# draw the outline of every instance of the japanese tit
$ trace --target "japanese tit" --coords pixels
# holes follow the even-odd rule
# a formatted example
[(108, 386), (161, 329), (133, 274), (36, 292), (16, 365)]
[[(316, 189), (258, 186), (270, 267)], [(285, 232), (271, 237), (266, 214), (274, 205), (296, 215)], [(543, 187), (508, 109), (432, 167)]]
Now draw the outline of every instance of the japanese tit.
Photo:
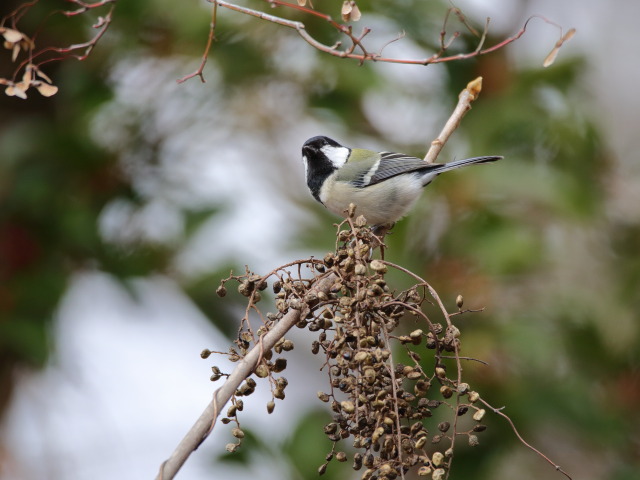
[(369, 224), (375, 226), (390, 225), (405, 216), (419, 197), (423, 188), (441, 173), (474, 164), (491, 162), (504, 158), (500, 156), (484, 156), (453, 161), (445, 164), (429, 164), (418, 158), (398, 153), (374, 151), (348, 148), (325, 136), (316, 136), (306, 141), (302, 148), (302, 152), (307, 184), (314, 198), (335, 214), (345, 216), (350, 203), (356, 204), (356, 215), (363, 215)]

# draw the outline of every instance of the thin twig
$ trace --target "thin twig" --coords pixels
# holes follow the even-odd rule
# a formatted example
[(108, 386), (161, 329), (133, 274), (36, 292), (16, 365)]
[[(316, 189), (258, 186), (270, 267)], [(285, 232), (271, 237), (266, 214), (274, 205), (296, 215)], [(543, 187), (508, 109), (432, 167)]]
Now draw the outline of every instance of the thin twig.
[[(459, 356), (458, 359), (461, 360), (465, 360), (478, 362), (484, 365), (489, 365), (489, 363), (485, 361), (472, 357), (463, 356)], [(456, 359), (456, 357), (454, 356), (450, 356), (440, 355), (440, 358), (449, 359)]]
[(476, 51), (481, 51), (487, 36), (491, 19), (489, 17), (486, 18), (485, 26), (482, 33), (480, 40), (477, 47), (476, 46)]
[(382, 53), (385, 48), (393, 43), (394, 43), (402, 39), (406, 36), (406, 33), (407, 32), (403, 31), (398, 34), (396, 38), (391, 39), (384, 44), (379, 50), (377, 54), (378, 57), (382, 57)]
[[(440, 34), (441, 49), (426, 59), (406, 59), (381, 56), (380, 52), (376, 53), (368, 52), (362, 42), (362, 38), (370, 32), (366, 27), (360, 37), (353, 35), (351, 27), (338, 23), (330, 16), (307, 7), (278, 0), (264, 0), (272, 6), (292, 8), (325, 20), (334, 28), (348, 37), (352, 42), (352, 46), (344, 50), (339, 49), (341, 42), (337, 42), (333, 45), (327, 45), (317, 40), (308, 33), (304, 23), (287, 19), (256, 10), (234, 4), (223, 0), (206, 0), (208, 1), (237, 12), (252, 16), (293, 29), (308, 43), (316, 49), (334, 56), (356, 60), (361, 64), (367, 61), (419, 65), (425, 65), (472, 58), (495, 51), (519, 39), (525, 32), (529, 22), (536, 17), (560, 29), (562, 38), (562, 29), (555, 23), (539, 15), (535, 15), (526, 20), (522, 28), (515, 34), (490, 47), (481, 49), (486, 33), (486, 27), (483, 35), (479, 35), (468, 23), (457, 9), (453, 9), (463, 23), (472, 33), (481, 38), (479, 45), (474, 51), (447, 56), (443, 56), (446, 50), (455, 39), (460, 36), (460, 32), (454, 32), (449, 42), (444, 42), (445, 28)], [(362, 53), (354, 52), (357, 46)]]
[(210, 28), (207, 43), (205, 49), (203, 53), (202, 60), (200, 65), (196, 71), (181, 78), (177, 80), (177, 83), (182, 83), (196, 76), (200, 77), (202, 83), (206, 83), (204, 76), (203, 71), (207, 61), (208, 57), (212, 44), (215, 39), (215, 30), (217, 19), (217, 10), (218, 4), (214, 2), (212, 9), (212, 13), (211, 17)]
[(89, 10), (99, 8), (110, 3), (114, 3), (118, 0), (104, 0), (90, 4), (76, 0), (66, 0), (69, 2), (79, 6), (76, 10), (69, 10), (61, 11), (62, 14), (68, 17), (75, 16), (84, 13)]
[(505, 414), (501, 411), (504, 407), (500, 408), (496, 408), (492, 406), (482, 398), (479, 400), (488, 408), (495, 413), (501, 416), (507, 420), (515, 434), (521, 442), (521, 443), (541, 457), (551, 465), (555, 468), (555, 470), (561, 473), (570, 480), (573, 478), (567, 473), (558, 465), (556, 464), (544, 454), (540, 451), (525, 441), (518, 431), (510, 417)]
[(429, 149), (423, 160), (428, 163), (434, 163), (445, 144), (449, 138), (461, 122), (463, 117), (471, 108), (471, 103), (477, 99), (482, 88), (482, 77), (479, 77), (468, 83), (465, 89), (460, 93), (458, 103), (450, 117), (447, 121), (444, 127), (436, 139), (432, 141)]
[(461, 23), (468, 29), (471, 34), (477, 37), (480, 36), (478, 32), (473, 27), (469, 22), (466, 17), (462, 12), (463, 11), (459, 8), (454, 6), (452, 9), (453, 12)]
[(323, 13), (311, 8), (294, 3), (291, 3), (280, 0), (264, 0), (273, 7), (282, 6), (298, 10), (325, 20), (333, 27), (350, 38), (353, 43), (352, 47), (347, 51), (350, 55), (357, 45), (363, 52), (361, 63), (370, 55), (360, 41), (371, 30), (365, 27), (363, 30), (363, 34), (359, 37), (353, 35), (351, 26), (346, 25), (336, 22), (330, 15)]
[(440, 308), (447, 322), (448, 326), (453, 325), (450, 319), (450, 315), (447, 310), (437, 293), (430, 284), (420, 277), (414, 273), (407, 269), (399, 265), (384, 260), (380, 260), (385, 264), (393, 268), (403, 272), (411, 276), (417, 280), (428, 290), (430, 294), (434, 299)]
[[(397, 389), (397, 383), (395, 373), (395, 369), (392, 350), (390, 347), (389, 336), (385, 323), (381, 321), (380, 325), (385, 339), (385, 348), (389, 348), (389, 362), (384, 364), (390, 375), (393, 398), (398, 398)], [(397, 450), (398, 460), (402, 465), (402, 436), (400, 420), (400, 415), (398, 409), (398, 403), (394, 401), (394, 410), (397, 435)], [(405, 480), (403, 469), (400, 470), (402, 480)]]
[[(74, 58), (80, 61), (84, 61), (91, 53), (100, 39), (103, 37), (109, 27), (112, 20), (112, 15), (115, 8), (115, 0), (106, 0), (97, 6), (102, 6), (110, 3), (111, 7), (105, 16), (101, 17), (100, 22), (93, 27), (99, 30), (90, 41), (70, 45), (66, 47), (47, 47), (35, 53), (31, 53), (28, 58), (22, 61), (17, 67), (14, 74), (14, 79), (21, 70), (29, 64), (34, 64), (38, 67), (50, 62), (59, 61), (69, 58)], [(35, 62), (38, 57), (49, 52), (57, 53), (62, 55), (46, 59), (46, 60)], [(84, 54), (76, 54), (70, 53), (79, 50), (84, 50)]]

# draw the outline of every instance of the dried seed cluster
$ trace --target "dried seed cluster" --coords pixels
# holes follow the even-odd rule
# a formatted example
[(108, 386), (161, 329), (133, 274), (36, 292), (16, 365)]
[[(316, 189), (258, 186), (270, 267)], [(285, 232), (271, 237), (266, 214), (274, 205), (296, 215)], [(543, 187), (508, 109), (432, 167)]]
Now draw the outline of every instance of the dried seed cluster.
[[(427, 283), (419, 283), (407, 290), (397, 293), (392, 291), (385, 280), (388, 264), (380, 260), (370, 260), (370, 251), (376, 240), (362, 218), (358, 218), (338, 234), (341, 244), (335, 253), (325, 255), (324, 262), (326, 269), (335, 272), (338, 278), (325, 302), (315, 310), (308, 329), (319, 332), (318, 339), (312, 343), (312, 352), (325, 354), (329, 385), (327, 392), (318, 392), (318, 399), (329, 404), (333, 412), (333, 421), (325, 426), (325, 433), (335, 445), (319, 471), (323, 472), (331, 460), (346, 461), (346, 453), (339, 449), (339, 441), (352, 437), (352, 446), (358, 451), (353, 456), (353, 469), (363, 470), (361, 479), (384, 480), (403, 476), (411, 467), (415, 467), (419, 475), (438, 479), (447, 476), (451, 463), (455, 438), (464, 435), (471, 446), (478, 443), (477, 433), (486, 428), (478, 423), (484, 411), (474, 405), (479, 399), (479, 395), (458, 379), (460, 332), (448, 319), (446, 326), (431, 322), (421, 309), (427, 294)], [(431, 426), (428, 420), (438, 408), (446, 408), (452, 420)], [(423, 326), (401, 336), (395, 333), (399, 326), (412, 322), (406, 317), (416, 317)], [(394, 342), (404, 348), (410, 361), (407, 365), (394, 362)], [(460, 419), (470, 411), (475, 412), (468, 428), (462, 432)], [(452, 363), (455, 368), (453, 378), (448, 375), (446, 363)], [(463, 299), (458, 299), (459, 309)]]
[[(443, 311), (446, 322), (433, 324), (421, 309), (429, 295), (434, 298), (435, 292), (421, 279), (410, 289), (395, 293), (384, 279), (388, 269), (396, 267), (382, 260), (371, 259), (372, 248), (380, 244), (362, 217), (349, 217), (338, 232), (336, 251), (325, 256), (323, 260), (308, 260), (294, 264), (298, 266), (298, 275), (294, 277), (283, 267), (262, 278), (251, 273), (226, 279), (218, 289), (219, 296), (227, 293), (223, 283), (233, 279), (237, 281), (239, 293), (249, 298), (249, 305), (235, 346), (228, 353), (230, 359), (237, 360), (258, 344), (258, 338), (291, 309), (300, 311), (299, 328), (306, 328), (317, 336), (311, 347), (312, 353), (324, 356), (329, 383), (325, 391), (318, 392), (318, 399), (328, 404), (333, 413), (333, 420), (324, 427), (324, 432), (334, 444), (319, 472), (324, 473), (330, 461), (346, 462), (351, 455), (354, 470), (363, 470), (362, 480), (385, 480), (403, 476), (412, 468), (421, 476), (442, 479), (447, 477), (451, 466), (456, 439), (463, 437), (470, 446), (478, 445), (478, 434), (487, 428), (480, 423), (485, 411), (477, 406), (480, 395), (463, 382), (460, 361), (460, 331), (451, 322), (451, 315)], [(291, 340), (281, 339), (272, 351), (265, 351), (254, 372), (257, 377), (270, 379), (273, 399), (266, 406), (270, 414), (275, 406), (274, 399), (283, 399), (287, 382), (285, 378), (273, 376), (286, 368), (286, 359), (273, 356), (294, 348)], [(277, 312), (267, 314), (255, 335), (249, 326), (248, 313), (251, 309), (258, 311), (255, 305), (270, 276), (276, 277), (273, 287)], [(238, 397), (254, 392), (255, 382), (250, 377), (237, 391), (224, 421), (238, 424), (232, 433), (239, 441), (226, 447), (231, 451), (238, 447), (243, 436), (236, 414), (243, 407)], [(319, 277), (330, 274), (335, 280), (328, 293), (314, 293), (311, 288)], [(349, 437), (355, 453), (348, 455), (339, 445)], [(417, 323), (421, 327), (407, 333), (398, 334), (399, 327)], [(315, 272), (311, 278), (302, 278), (301, 266), (306, 264)], [(409, 361), (404, 364), (394, 361), (394, 355), (400, 355), (403, 348)], [(448, 419), (437, 423), (430, 419), (436, 409), (443, 410), (438, 417)], [(455, 301), (460, 314), (463, 302), (459, 296)], [(214, 369), (214, 381), (224, 375)]]

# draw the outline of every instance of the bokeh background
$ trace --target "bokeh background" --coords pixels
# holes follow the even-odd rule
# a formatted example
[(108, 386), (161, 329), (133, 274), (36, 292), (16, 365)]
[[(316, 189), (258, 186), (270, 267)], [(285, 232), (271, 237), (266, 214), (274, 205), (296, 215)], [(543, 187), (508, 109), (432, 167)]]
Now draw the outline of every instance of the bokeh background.
[[(578, 479), (640, 479), (640, 209), (638, 20), (638, 1), (462, 0), (456, 4), (478, 29), (492, 17), (490, 44), (516, 32), (530, 14), (540, 14), (577, 33), (549, 69), (541, 64), (559, 36), (556, 28), (535, 20), (520, 40), (488, 56), (438, 65), (359, 64), (317, 52), (290, 30), (220, 8), (214, 45), (201, 82), (196, 78), (178, 86), (176, 80), (197, 68), (208, 34), (210, 7), (205, 2), (119, 1), (111, 28), (86, 62), (66, 61), (44, 69), (61, 91), (49, 100), (33, 93), (28, 100), (0, 97), (0, 479), (151, 479), (208, 402), (215, 386), (208, 381), (212, 363), (228, 369), (224, 359), (199, 359), (201, 349), (226, 350), (240, 317), (241, 296), (219, 299), (214, 292), (220, 279), (247, 266), (260, 274), (296, 258), (322, 255), (333, 248), (334, 219), (312, 200), (304, 184), (299, 146), (309, 137), (323, 133), (347, 144), (421, 155), (448, 116), (462, 87), (481, 74), (485, 89), (440, 159), (498, 153), (506, 159), (490, 167), (473, 168), (442, 177), (427, 190), (411, 215), (395, 227), (387, 257), (426, 278), (450, 307), (460, 292), (469, 307), (486, 307), (483, 313), (460, 318), (464, 353), (490, 363), (466, 366), (468, 381), (494, 406), (504, 406), (524, 437)], [(239, 454), (227, 455), (223, 446), (233, 438), (222, 424), (187, 463), (177, 478), (312, 478), (330, 447), (320, 428), (328, 416), (314, 393), (324, 386), (320, 360), (309, 354), (310, 333), (292, 332), (296, 347), (289, 362), (287, 398), (266, 416), (267, 386), (249, 399), (241, 422), (249, 435)], [(412, 1), (358, 2), (364, 18), (356, 25), (373, 27), (369, 45), (374, 50), (403, 30), (407, 37), (384, 50), (391, 56), (426, 58), (434, 51), (448, 3)], [(458, 449), (452, 479), (563, 478), (518, 441), (503, 419), (490, 415), (479, 447)], [(51, 16), (38, 36), (40, 44), (67, 45), (88, 39), (90, 19)], [(23, 29), (38, 28), (52, 2), (40, 2), (24, 19)], [(309, 31), (330, 44), (336, 35), (321, 22), (308, 20)], [(348, 466), (331, 463), (325, 478), (360, 478)], [(464, 34), (452, 47), (453, 52), (474, 50), (476, 40)], [(316, 0), (316, 6), (338, 18), (341, 3)], [(6, 51), (0, 64), (5, 76), (12, 64)], [(3, 1), (3, 15), (21, 2)], [(280, 8), (268, 12), (299, 18)]]

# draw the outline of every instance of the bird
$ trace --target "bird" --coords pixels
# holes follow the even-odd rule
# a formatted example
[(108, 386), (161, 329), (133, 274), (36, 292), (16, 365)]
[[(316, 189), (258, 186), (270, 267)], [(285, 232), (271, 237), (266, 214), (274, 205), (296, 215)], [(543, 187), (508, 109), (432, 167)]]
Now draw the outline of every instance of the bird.
[(483, 156), (457, 160), (445, 164), (428, 163), (419, 158), (400, 153), (388, 152), (377, 152), (365, 149), (349, 148), (326, 136), (315, 136), (307, 140), (301, 147), (307, 185), (313, 197), (330, 211), (339, 216), (346, 217), (350, 204), (356, 205), (355, 215), (362, 215), (372, 227), (391, 226), (407, 214), (420, 196), (423, 188), (431, 183), (436, 177), (442, 173), (469, 165), (493, 162), (502, 159), (502, 156)]

